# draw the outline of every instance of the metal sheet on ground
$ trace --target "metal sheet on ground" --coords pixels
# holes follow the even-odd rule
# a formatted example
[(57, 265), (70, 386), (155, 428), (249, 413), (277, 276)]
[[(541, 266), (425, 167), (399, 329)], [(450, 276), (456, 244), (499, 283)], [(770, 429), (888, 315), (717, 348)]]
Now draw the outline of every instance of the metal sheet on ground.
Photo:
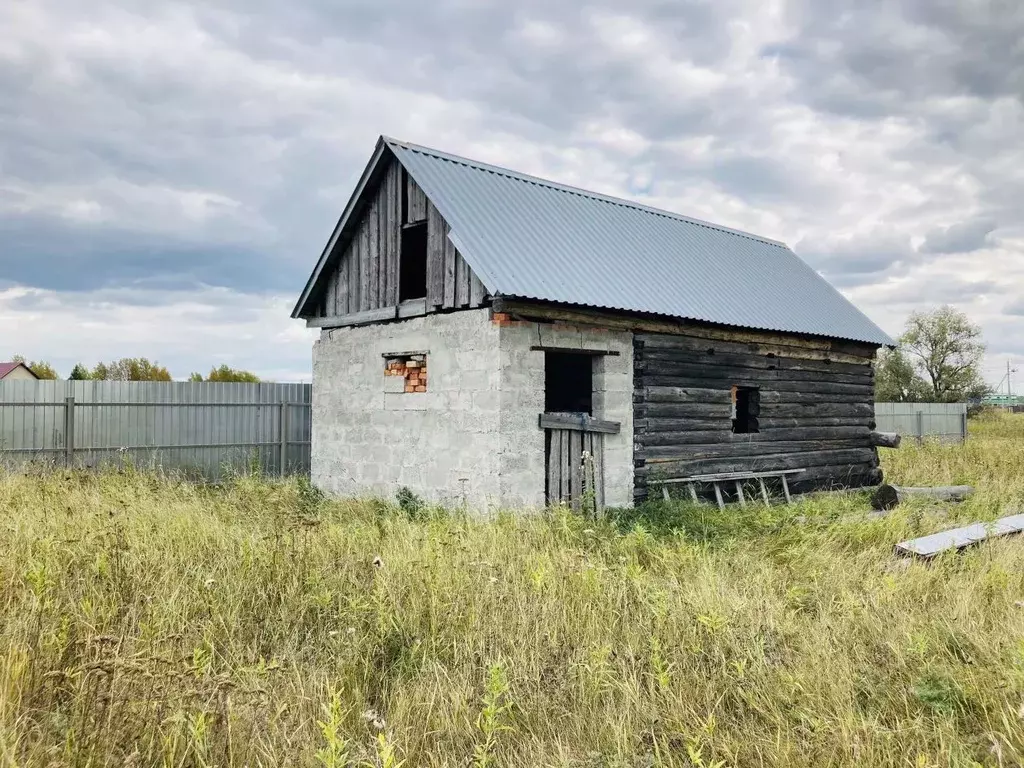
[(896, 545), (896, 550), (901, 553), (925, 558), (929, 558), (950, 550), (959, 550), (987, 539), (1024, 532), (1024, 513), (998, 519), (990, 523), (976, 523), (971, 525), (901, 542)]

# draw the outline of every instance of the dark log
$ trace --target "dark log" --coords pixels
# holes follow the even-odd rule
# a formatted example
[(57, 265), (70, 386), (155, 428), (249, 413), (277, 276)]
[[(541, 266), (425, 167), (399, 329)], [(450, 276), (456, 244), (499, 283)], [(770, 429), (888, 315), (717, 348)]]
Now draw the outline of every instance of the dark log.
[(871, 502), (874, 509), (879, 510), (887, 510), (896, 506), (909, 498), (922, 497), (942, 501), (959, 502), (964, 500), (975, 492), (972, 486), (918, 487), (908, 487), (885, 484), (879, 487), (872, 496)]
[(839, 371), (840, 364), (829, 364), (822, 361), (816, 363), (817, 368), (811, 368), (802, 361), (791, 361), (787, 358), (765, 355), (716, 352), (709, 354), (707, 350), (691, 349), (668, 349), (658, 348), (650, 349), (645, 347), (634, 353), (635, 360), (646, 362), (663, 362), (701, 366), (705, 367), (738, 368), (756, 370), (777, 370), (785, 372), (794, 378), (811, 377), (829, 377), (844, 376), (859, 381), (873, 378), (873, 370), (868, 366), (846, 366)]
[(652, 386), (643, 388), (640, 393), (643, 402), (688, 403), (718, 403), (731, 404), (731, 394), (729, 389), (688, 388), (665, 386)]
[(732, 457), (738, 459), (767, 455), (812, 453), (816, 454), (824, 451), (863, 448), (868, 444), (866, 439), (852, 438), (832, 441), (816, 440), (767, 442), (736, 442), (724, 443), (648, 446), (634, 451), (634, 457), (645, 459), (648, 466), (681, 459), (692, 460)]
[(871, 432), (871, 439), (872, 445), (890, 448), (899, 448), (901, 440), (901, 436), (895, 433)]
[(634, 419), (634, 433), (638, 434), (658, 432), (706, 431), (713, 432), (723, 431), (728, 434), (732, 434), (731, 429), (731, 419), (727, 418), (706, 419), (676, 418), (654, 418), (646, 417)]
[(762, 430), (758, 433), (744, 434), (734, 434), (728, 425), (721, 429), (690, 431), (683, 430), (673, 431), (649, 431), (635, 436), (635, 442), (646, 446), (671, 445), (760, 442), (767, 443), (785, 441), (821, 440), (829, 441), (857, 439), (864, 445), (868, 445), (871, 432), (867, 426), (822, 427), (811, 427), (784, 429)]
[(841, 427), (850, 426), (865, 427), (872, 431), (877, 426), (873, 417), (869, 418), (859, 417), (843, 417), (821, 418), (814, 417), (806, 418), (795, 417), (783, 418), (766, 418), (762, 416), (759, 420), (762, 431), (787, 428), (828, 427)]
[(765, 418), (801, 417), (806, 419), (817, 417), (845, 417), (849, 418), (856, 417), (872, 418), (874, 414), (874, 406), (870, 403), (818, 404), (779, 404), (767, 403), (762, 408), (762, 413)]
[(819, 381), (796, 381), (787, 379), (778, 371), (764, 371), (755, 376), (751, 369), (719, 368), (703, 367), (670, 363), (642, 361), (634, 366), (634, 379), (645, 386), (668, 386), (702, 388), (727, 388), (734, 385), (753, 386), (768, 390), (783, 391), (799, 391), (825, 393), (844, 393), (860, 395), (873, 401), (874, 393), (874, 383), (867, 379), (864, 384), (852, 384), (836, 382), (824, 377)]
[(820, 491), (865, 488), (879, 485), (882, 480), (882, 471), (878, 468), (865, 468), (856, 471), (852, 468), (837, 468), (827, 467), (823, 473), (802, 473), (790, 481), (791, 492), (803, 494)]
[[(729, 388), (712, 389), (689, 387), (672, 387), (659, 385), (646, 387), (635, 393), (634, 402), (671, 402), (680, 403), (703, 402), (713, 403), (722, 401), (731, 402)], [(820, 393), (787, 391), (781, 392), (768, 389), (760, 389), (760, 403), (864, 403), (863, 396), (845, 393)]]
[(728, 402), (723, 404), (692, 403), (688, 404), (660, 403), (648, 403), (642, 406), (644, 412), (643, 415), (649, 418), (690, 418), (703, 419), (720, 418), (728, 421), (731, 415), (731, 406)]
[(854, 448), (842, 450), (829, 450), (812, 453), (778, 454), (738, 459), (736, 458), (665, 462), (654, 464), (648, 463), (635, 469), (636, 474), (648, 475), (653, 473), (664, 478), (676, 478), (709, 473), (739, 471), (768, 471), (830, 465), (867, 464), (873, 467), (877, 465), (877, 455), (874, 448)]

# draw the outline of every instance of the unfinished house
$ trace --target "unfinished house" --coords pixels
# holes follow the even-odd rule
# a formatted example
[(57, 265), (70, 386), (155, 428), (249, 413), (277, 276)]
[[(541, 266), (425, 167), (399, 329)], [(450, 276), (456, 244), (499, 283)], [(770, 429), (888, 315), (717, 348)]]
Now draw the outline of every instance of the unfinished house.
[(292, 314), (321, 331), (313, 353), (312, 481), (326, 491), (345, 496), (393, 496), (402, 486), (431, 501), (477, 508), (538, 508), (551, 503), (621, 507), (655, 494), (711, 496), (740, 501), (747, 494), (792, 492), (877, 484), (882, 479), (873, 438), (873, 357), (891, 339), (781, 242), (381, 137)]

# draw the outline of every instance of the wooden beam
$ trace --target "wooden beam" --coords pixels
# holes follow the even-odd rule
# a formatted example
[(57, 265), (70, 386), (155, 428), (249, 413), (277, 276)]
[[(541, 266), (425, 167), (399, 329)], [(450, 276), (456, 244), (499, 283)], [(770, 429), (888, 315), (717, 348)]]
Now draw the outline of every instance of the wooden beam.
[(551, 346), (534, 345), (530, 347), (530, 351), (538, 351), (568, 353), (597, 356), (620, 356), (620, 352), (615, 350), (601, 350)]
[(315, 318), (306, 320), (307, 328), (323, 328), (340, 327), (378, 322), (397, 318), (397, 312), (395, 307), (385, 307), (351, 313), (345, 315)]
[(624, 313), (619, 314), (575, 308), (568, 309), (514, 299), (500, 298), (495, 299), (495, 311), (538, 319), (556, 320), (570, 323), (672, 335), (685, 335), (712, 340), (740, 342), (757, 345), (758, 353), (817, 360), (826, 360), (857, 365), (871, 365), (877, 345), (846, 342), (802, 334), (780, 334), (741, 329), (711, 327), (707, 324), (695, 324), (690, 321), (652, 318)]
[(562, 429), (583, 432), (597, 432), (611, 434), (616, 434), (620, 432), (620, 423), (604, 420), (596, 419), (585, 414), (543, 413), (539, 415), (539, 426), (543, 429)]

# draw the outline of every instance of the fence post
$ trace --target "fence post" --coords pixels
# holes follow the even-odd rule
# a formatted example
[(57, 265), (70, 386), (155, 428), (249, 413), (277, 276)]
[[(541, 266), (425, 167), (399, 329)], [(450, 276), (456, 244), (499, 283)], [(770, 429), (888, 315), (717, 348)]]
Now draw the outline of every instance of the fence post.
[(968, 437), (968, 415), (966, 409), (961, 413), (962, 444), (966, 444)]
[(918, 445), (923, 444), (924, 429), (923, 426), (923, 411), (920, 410), (916, 411), (915, 420), (916, 440)]
[(288, 413), (289, 403), (283, 400), (280, 404), (280, 416), (279, 420), (280, 426), (280, 477), (284, 477), (286, 473), (287, 445)]
[(74, 466), (74, 413), (75, 399), (72, 395), (65, 398), (64, 425), (65, 449), (64, 455), (66, 467), (70, 468)]

